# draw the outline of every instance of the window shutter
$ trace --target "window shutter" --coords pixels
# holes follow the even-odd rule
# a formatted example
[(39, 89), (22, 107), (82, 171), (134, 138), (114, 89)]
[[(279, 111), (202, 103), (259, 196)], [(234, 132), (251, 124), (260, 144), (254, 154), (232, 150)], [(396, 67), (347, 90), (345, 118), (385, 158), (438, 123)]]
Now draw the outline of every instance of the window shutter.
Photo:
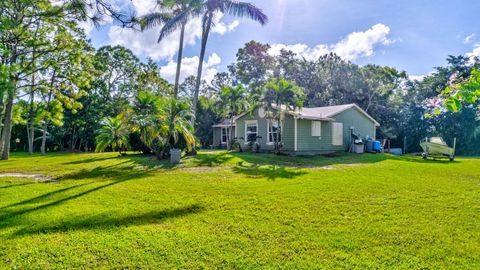
[(339, 146), (343, 145), (343, 123), (334, 122), (333, 124), (332, 122), (332, 145)]
[(311, 136), (313, 136), (320, 137), (321, 135), (321, 122), (319, 121), (312, 121), (311, 124)]

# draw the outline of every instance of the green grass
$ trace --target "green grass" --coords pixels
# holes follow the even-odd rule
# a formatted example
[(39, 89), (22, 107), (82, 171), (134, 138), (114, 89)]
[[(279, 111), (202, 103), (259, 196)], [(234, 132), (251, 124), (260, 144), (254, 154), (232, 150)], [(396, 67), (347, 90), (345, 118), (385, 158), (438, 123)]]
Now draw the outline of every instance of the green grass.
[(114, 153), (96, 154), (51, 154), (45, 157), (13, 154), (11, 160), (0, 162), (0, 172), (37, 173), (56, 177), (58, 181), (45, 183), (19, 178), (0, 178), (0, 268), (163, 268), (239, 268), (243, 269), (274, 268), (306, 269), (313, 268), (405, 268), (458, 269), (477, 268), (480, 262), (480, 159), (459, 159), (455, 162), (425, 160), (415, 157), (396, 157), (385, 155), (342, 155), (335, 157), (296, 157), (216, 152), (200, 152), (199, 156), (186, 158), (179, 167), (140, 155), (117, 157)]

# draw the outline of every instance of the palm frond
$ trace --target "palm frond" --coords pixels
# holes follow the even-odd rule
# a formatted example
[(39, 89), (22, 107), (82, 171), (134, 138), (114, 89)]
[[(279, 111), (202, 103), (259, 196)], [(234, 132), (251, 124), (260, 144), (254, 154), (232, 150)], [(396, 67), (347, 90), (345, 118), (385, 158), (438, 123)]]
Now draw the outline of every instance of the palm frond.
[(225, 6), (225, 10), (224, 12), (237, 17), (243, 17), (251, 19), (258, 22), (262, 25), (265, 25), (268, 21), (268, 17), (261, 9), (250, 3), (244, 2), (234, 1), (228, 0), (224, 0)]
[(183, 24), (186, 24), (191, 17), (191, 10), (184, 10), (184, 11), (174, 16), (167, 21), (163, 26), (160, 32), (160, 34), (157, 42), (159, 42), (168, 35), (174, 32), (175, 30), (180, 29)]
[(142, 31), (153, 28), (159, 25), (166, 23), (172, 16), (167, 13), (155, 12), (146, 15), (140, 18), (140, 27)]

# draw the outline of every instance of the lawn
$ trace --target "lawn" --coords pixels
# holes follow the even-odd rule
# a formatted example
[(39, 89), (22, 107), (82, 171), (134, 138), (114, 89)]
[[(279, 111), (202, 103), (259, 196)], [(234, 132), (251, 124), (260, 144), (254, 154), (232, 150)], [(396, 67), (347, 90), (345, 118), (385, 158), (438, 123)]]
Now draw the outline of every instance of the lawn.
[(214, 152), (200, 152), (198, 156), (186, 158), (179, 167), (141, 155), (118, 157), (114, 153), (96, 154), (50, 154), (46, 156), (13, 154), (11, 160), (0, 162), (0, 172), (41, 174), (56, 177), (54, 181), (41, 182), (30, 179), (14, 177), (0, 178), (0, 268), (229, 268), (239, 269), (276, 268), (304, 269), (315, 268), (428, 268), (460, 269), (476, 268), (480, 263), (480, 159), (458, 159), (454, 162), (425, 160), (415, 157), (395, 157), (387, 155), (340, 155), (336, 157), (292, 157), (261, 154)]

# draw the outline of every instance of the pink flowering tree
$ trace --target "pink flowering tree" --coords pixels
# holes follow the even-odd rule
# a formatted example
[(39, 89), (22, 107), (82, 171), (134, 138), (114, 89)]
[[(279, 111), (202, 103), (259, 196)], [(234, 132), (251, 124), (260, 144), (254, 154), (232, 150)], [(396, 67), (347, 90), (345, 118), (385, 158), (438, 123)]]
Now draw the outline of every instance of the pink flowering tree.
[(452, 75), (449, 79), (449, 84), (442, 93), (440, 97), (436, 101), (432, 100), (427, 103), (427, 107), (429, 103), (429, 105), (435, 107), (434, 112), (436, 114), (442, 113), (438, 106), (438, 102), (443, 103), (443, 107), (453, 112), (457, 112), (462, 109), (465, 104), (476, 104), (480, 99), (480, 70), (476, 69), (473, 69), (468, 79), (464, 80), (459, 80), (457, 73), (452, 74)]

